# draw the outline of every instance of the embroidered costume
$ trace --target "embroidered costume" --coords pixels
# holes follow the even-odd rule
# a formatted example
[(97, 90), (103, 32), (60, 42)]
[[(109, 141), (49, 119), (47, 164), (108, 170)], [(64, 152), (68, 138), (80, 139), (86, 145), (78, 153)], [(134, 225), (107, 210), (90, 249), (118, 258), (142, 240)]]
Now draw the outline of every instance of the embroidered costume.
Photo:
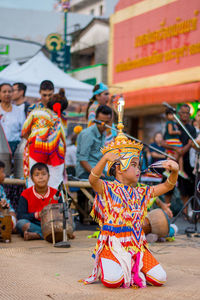
[[(142, 227), (146, 215), (152, 192), (152, 188), (149, 186), (134, 187), (129, 185), (125, 185), (116, 180), (114, 182), (102, 181), (102, 194), (96, 194), (93, 207), (91, 214), (94, 219), (99, 223), (101, 229), (93, 255), (95, 262), (94, 268), (92, 274), (86, 279), (82, 281), (86, 284), (91, 283), (98, 279), (98, 276), (101, 275), (101, 280), (104, 285), (110, 287), (120, 287), (118, 286), (128, 287), (133, 286), (142, 288), (146, 286), (146, 282), (155, 285), (162, 285), (166, 280), (166, 274), (161, 266), (148, 249), (148, 245)], [(138, 158), (142, 149), (142, 144), (129, 140), (121, 131), (113, 142), (101, 150), (103, 154), (110, 152), (120, 155), (120, 170), (124, 171), (128, 169), (133, 158)], [(108, 164), (108, 176), (112, 167), (115, 162), (109, 160)], [(119, 122), (118, 129), (122, 131), (123, 124)]]
[[(62, 173), (64, 169), (65, 149), (66, 148), (65, 141), (65, 133), (62, 124), (58, 115), (51, 110), (47, 108), (39, 108), (35, 109), (30, 113), (23, 126), (22, 132), (22, 136), (29, 135), (25, 149), (24, 154), (24, 174), (25, 178), (28, 178), (30, 169), (33, 164), (37, 162), (42, 162), (48, 165), (50, 173), (50, 180), (49, 185), (56, 188), (62, 180)], [(51, 171), (57, 173), (55, 177)]]

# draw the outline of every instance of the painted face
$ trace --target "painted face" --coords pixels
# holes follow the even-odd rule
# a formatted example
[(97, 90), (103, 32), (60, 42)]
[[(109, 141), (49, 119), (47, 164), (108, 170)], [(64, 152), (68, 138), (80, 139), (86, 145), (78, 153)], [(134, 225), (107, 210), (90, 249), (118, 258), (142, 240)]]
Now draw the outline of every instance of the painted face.
[(129, 184), (136, 184), (138, 182), (140, 175), (140, 169), (139, 162), (139, 158), (133, 158), (130, 164), (130, 165), (127, 170), (126, 169), (123, 173), (124, 180), (125, 178)]
[(108, 90), (106, 91), (105, 91), (98, 95), (96, 95), (96, 98), (99, 104), (102, 105), (106, 105), (108, 103), (109, 99), (109, 94)]
[(43, 169), (39, 170), (38, 169), (34, 170), (32, 177), (32, 181), (33, 181), (36, 187), (43, 188), (48, 185), (49, 175), (47, 171), (45, 170), (47, 169)]
[(3, 183), (3, 182), (5, 178), (5, 172), (4, 168), (0, 168), (0, 184)]
[(1, 88), (0, 94), (0, 98), (2, 102), (7, 103), (11, 103), (13, 92), (12, 87), (8, 85), (3, 85)]
[(54, 93), (54, 90), (41, 90), (40, 93), (41, 97), (41, 101), (44, 106), (47, 107), (47, 105)]

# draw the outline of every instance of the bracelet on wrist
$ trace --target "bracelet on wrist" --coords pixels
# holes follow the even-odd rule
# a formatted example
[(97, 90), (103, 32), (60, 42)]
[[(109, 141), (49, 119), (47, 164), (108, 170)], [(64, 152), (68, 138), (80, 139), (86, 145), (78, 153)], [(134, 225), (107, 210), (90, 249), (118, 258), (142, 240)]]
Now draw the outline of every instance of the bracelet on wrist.
[(95, 178), (100, 178), (101, 175), (97, 175), (94, 173), (93, 173), (92, 169), (91, 172), (90, 172), (92, 176), (97, 177)]
[(170, 185), (175, 186), (176, 184), (176, 182), (174, 183), (169, 180), (169, 178), (168, 176), (167, 181)]

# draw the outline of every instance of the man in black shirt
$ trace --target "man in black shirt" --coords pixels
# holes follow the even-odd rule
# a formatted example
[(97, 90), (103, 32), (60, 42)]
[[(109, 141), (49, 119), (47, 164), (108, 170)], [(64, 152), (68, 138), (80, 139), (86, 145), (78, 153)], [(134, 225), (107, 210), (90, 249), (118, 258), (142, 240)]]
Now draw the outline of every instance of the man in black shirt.
[[(189, 181), (188, 179), (180, 178), (179, 181), (179, 187), (183, 203), (185, 204), (188, 200), (190, 197), (194, 195), (195, 183), (195, 177), (193, 173), (193, 169), (190, 164), (189, 157), (189, 151), (191, 147), (192, 143), (192, 141), (184, 130), (180, 125), (178, 125), (179, 129), (181, 132), (180, 139), (183, 145), (182, 149), (180, 150), (180, 154), (184, 156), (183, 157), (184, 170), (187, 174), (189, 178)], [(180, 120), (191, 135), (194, 138), (196, 138), (196, 131), (194, 127), (190, 124), (190, 108), (187, 104), (183, 104), (180, 108), (178, 113), (180, 118)], [(187, 213), (187, 207), (184, 212), (185, 213)]]

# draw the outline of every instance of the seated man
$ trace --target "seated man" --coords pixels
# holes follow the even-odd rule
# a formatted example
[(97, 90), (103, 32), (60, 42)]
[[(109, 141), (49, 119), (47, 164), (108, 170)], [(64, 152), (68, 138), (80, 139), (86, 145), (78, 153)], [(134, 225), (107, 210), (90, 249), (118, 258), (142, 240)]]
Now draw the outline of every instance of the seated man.
[(0, 214), (5, 215), (5, 213), (10, 214), (12, 218), (12, 230), (15, 231), (16, 221), (16, 216), (15, 211), (10, 203), (10, 201), (7, 197), (3, 188), (2, 184), (5, 178), (5, 166), (4, 162), (0, 161)]
[[(104, 146), (105, 142), (105, 134), (106, 128), (104, 124), (112, 125), (112, 109), (105, 105), (100, 105), (96, 112), (96, 120), (101, 121), (103, 124), (95, 124), (81, 131), (78, 137), (77, 142), (76, 165), (76, 176), (82, 179), (88, 179), (91, 170), (98, 162), (102, 156), (100, 149)], [(83, 191), (78, 191), (78, 203), (85, 212), (89, 213), (90, 209), (89, 205), (88, 200), (82, 192)], [(80, 219), (81, 223), (84, 222), (84, 217), (80, 212)], [(106, 178), (106, 174), (105, 172), (100, 175)]]
[(58, 202), (62, 203), (62, 199), (54, 200), (54, 195), (56, 194), (57, 190), (48, 186), (49, 176), (49, 170), (47, 166), (43, 163), (37, 163), (32, 166), (30, 173), (34, 186), (24, 190), (21, 195), (19, 201), (17, 213), (18, 219), (17, 226), (16, 224), (17, 229), (21, 234), (24, 238), (24, 240), (43, 239), (41, 228), (40, 217), (42, 209), (49, 204), (59, 203)]
[[(112, 126), (112, 109), (105, 105), (100, 105), (96, 112), (96, 120), (102, 122), (102, 124), (95, 124), (83, 130), (79, 135), (77, 141), (77, 154), (76, 159), (77, 157), (76, 168), (76, 176), (82, 179), (88, 179), (90, 173), (92, 169), (98, 162), (102, 158), (102, 154), (100, 151), (101, 148), (104, 147), (105, 141), (105, 137), (104, 133), (106, 130), (105, 124)], [(104, 178), (106, 173), (101, 174)]]

